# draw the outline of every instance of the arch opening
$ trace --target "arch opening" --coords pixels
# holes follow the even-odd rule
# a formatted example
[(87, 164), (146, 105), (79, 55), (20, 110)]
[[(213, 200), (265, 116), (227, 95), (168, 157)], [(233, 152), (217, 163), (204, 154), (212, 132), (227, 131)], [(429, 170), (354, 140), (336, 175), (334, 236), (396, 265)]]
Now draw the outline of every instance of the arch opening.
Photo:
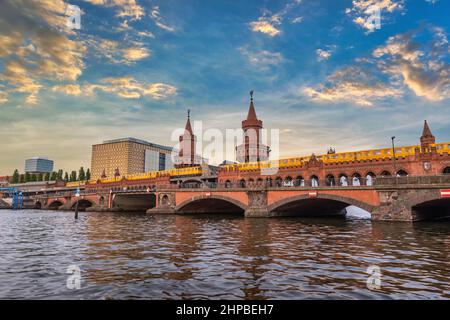
[(437, 199), (421, 203), (412, 207), (412, 213), (414, 221), (435, 220), (450, 220), (450, 198), (443, 198), (441, 199)]
[(57, 200), (53, 202), (48, 206), (48, 209), (53, 210), (57, 210), (64, 204), (61, 201)]
[(156, 195), (152, 193), (150, 194), (119, 194), (115, 196), (113, 203), (113, 207), (120, 209), (123, 211), (138, 212), (145, 212), (149, 209), (156, 207)]
[(178, 208), (177, 213), (182, 214), (220, 214), (241, 215), (243, 216), (245, 211), (244, 207), (236, 202), (224, 199), (216, 198), (201, 198), (189, 202), (185, 204)]
[(277, 203), (273, 204), (269, 210), (275, 216), (316, 217), (331, 217), (368, 219), (372, 216), (369, 211), (371, 210), (370, 206), (355, 200), (341, 198), (332, 196), (313, 198), (302, 196), (300, 197), (295, 197), (292, 199), (286, 199)]
[[(78, 210), (80, 211), (84, 211), (88, 208), (93, 206), (93, 203), (91, 201), (84, 199), (80, 199), (78, 202)], [(76, 200), (72, 205), (71, 209), (75, 209), (76, 207)]]
[(42, 205), (40, 201), (36, 201), (34, 205), (34, 209), (40, 210), (41, 208), (42, 210)]
[(443, 174), (445, 174), (448, 175), (446, 174), (450, 175), (450, 167), (446, 167), (445, 169), (444, 167)]

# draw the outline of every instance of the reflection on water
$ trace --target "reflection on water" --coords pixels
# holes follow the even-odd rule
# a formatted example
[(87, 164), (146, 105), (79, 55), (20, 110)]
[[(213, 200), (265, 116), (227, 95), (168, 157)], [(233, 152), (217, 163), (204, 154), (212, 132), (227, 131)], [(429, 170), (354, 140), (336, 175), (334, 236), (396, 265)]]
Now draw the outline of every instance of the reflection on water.
[[(450, 298), (450, 223), (373, 223), (367, 220), (318, 219), (285, 218), (281, 219), (248, 219), (226, 216), (153, 216), (141, 214), (80, 213), (80, 217), (76, 222), (71, 212), (19, 211), (0, 211), (0, 298), (115, 299), (179, 299), (183, 298), (238, 299), (308, 299), (312, 298), (367, 299)], [(79, 265), (82, 271), (81, 290), (66, 289), (67, 267), (74, 264)], [(367, 268), (377, 264), (382, 270), (381, 290), (373, 291), (366, 288)]]

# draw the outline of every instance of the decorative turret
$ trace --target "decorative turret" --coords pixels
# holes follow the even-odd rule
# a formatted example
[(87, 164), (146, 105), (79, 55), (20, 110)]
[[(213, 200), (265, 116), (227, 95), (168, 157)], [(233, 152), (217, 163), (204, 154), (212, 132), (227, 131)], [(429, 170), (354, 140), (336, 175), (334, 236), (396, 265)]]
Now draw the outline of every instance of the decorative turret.
[(270, 150), (268, 146), (261, 144), (261, 133), (260, 131), (263, 127), (263, 122), (257, 118), (253, 100), (253, 95), (254, 91), (252, 90), (250, 93), (250, 98), (251, 98), (248, 112), (247, 119), (242, 122), (242, 128), (244, 132), (244, 143), (240, 145), (236, 148), (237, 154), (237, 162), (246, 162), (263, 161), (268, 160)]
[(180, 135), (179, 139), (180, 143), (180, 148), (178, 156), (175, 160), (174, 166), (177, 168), (188, 167), (193, 166), (197, 166), (201, 164), (201, 158), (195, 154), (196, 148), (196, 136), (194, 135), (190, 121), (190, 110), (188, 110), (187, 115), (187, 119), (183, 135)]
[(435, 138), (431, 132), (431, 131), (427, 122), (427, 120), (425, 120), (423, 130), (422, 135), (420, 139), (422, 148), (426, 148), (429, 147), (430, 144), (434, 144), (435, 142)]

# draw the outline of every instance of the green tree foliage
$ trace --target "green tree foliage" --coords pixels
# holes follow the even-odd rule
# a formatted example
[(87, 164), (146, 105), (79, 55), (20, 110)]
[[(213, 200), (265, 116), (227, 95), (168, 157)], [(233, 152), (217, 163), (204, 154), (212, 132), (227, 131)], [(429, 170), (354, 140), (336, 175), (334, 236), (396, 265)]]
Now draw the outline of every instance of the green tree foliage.
[(21, 174), (19, 178), (19, 183), (25, 183), (25, 175), (23, 174)]
[(24, 182), (26, 183), (31, 181), (31, 176), (29, 172), (26, 172), (25, 175), (25, 181)]
[(58, 172), (57, 179), (58, 180), (62, 181), (63, 179), (63, 171), (61, 168)]
[(68, 182), (69, 181), (69, 177), (67, 172), (65, 172), (64, 179), (65, 182)]
[(49, 173), (45, 173), (44, 180), (46, 181), (50, 181), (50, 178), (51, 174)]
[(54, 171), (54, 172), (51, 173), (50, 180), (52, 181), (56, 181), (58, 177), (58, 173)]
[(75, 170), (71, 172), (69, 181), (73, 182), (77, 181), (77, 174)]
[(12, 183), (19, 183), (20, 175), (17, 168), (16, 170), (15, 168), (15, 170), (12, 176)]
[(89, 167), (86, 172), (86, 180), (90, 180), (91, 178), (91, 173)]
[(33, 173), (31, 176), (31, 182), (36, 182), (37, 180), (37, 175)]
[(85, 171), (83, 167), (80, 167), (78, 177), (79, 180), (82, 181), (86, 180), (86, 176)]

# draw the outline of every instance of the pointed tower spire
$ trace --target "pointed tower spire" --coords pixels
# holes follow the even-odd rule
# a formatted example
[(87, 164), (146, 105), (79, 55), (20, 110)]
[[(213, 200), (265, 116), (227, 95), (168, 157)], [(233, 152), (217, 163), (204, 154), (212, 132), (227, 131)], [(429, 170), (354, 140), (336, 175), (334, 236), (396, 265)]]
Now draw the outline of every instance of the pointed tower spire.
[(254, 91), (252, 90), (251, 89), (250, 94), (251, 99), (248, 113), (247, 118), (247, 120), (249, 120), (253, 121), (258, 120), (256, 114), (255, 107), (254, 109), (253, 97)]
[(193, 134), (193, 133), (190, 121), (190, 109), (188, 109), (187, 114), (187, 120), (185, 128), (185, 131), (189, 132), (192, 136)]
[(434, 144), (435, 142), (435, 138), (431, 132), (431, 131), (427, 122), (425, 119), (424, 124), (422, 135), (420, 139), (422, 147), (427, 147), (431, 144)]

